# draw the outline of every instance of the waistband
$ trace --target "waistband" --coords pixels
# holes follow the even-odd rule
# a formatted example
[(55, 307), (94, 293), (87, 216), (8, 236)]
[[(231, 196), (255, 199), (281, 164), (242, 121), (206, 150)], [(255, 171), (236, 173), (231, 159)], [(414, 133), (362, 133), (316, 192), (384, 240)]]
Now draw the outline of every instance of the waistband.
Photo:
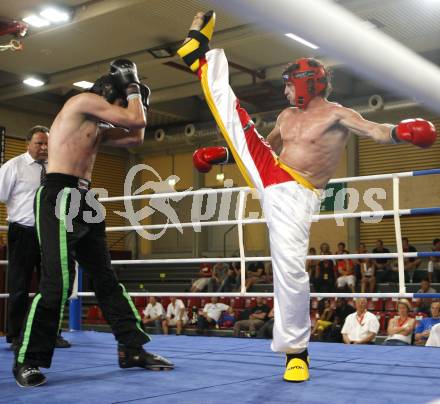
[(282, 162), (281, 162), (279, 158), (277, 158), (277, 164), (285, 171), (292, 176), (292, 177), (296, 182), (319, 195), (320, 194), (320, 190), (319, 190), (313, 186), (310, 182), (298, 173), (293, 169)]
[(66, 174), (60, 173), (48, 173), (43, 181), (42, 185), (55, 185), (64, 187), (68, 187), (80, 189), (85, 190), (89, 190), (91, 186), (91, 181), (78, 177)]
[(10, 224), (9, 222), (9, 227), (17, 227), (21, 229), (33, 231), (35, 228), (34, 226), (30, 226), (21, 224), (17, 222), (11, 222)]

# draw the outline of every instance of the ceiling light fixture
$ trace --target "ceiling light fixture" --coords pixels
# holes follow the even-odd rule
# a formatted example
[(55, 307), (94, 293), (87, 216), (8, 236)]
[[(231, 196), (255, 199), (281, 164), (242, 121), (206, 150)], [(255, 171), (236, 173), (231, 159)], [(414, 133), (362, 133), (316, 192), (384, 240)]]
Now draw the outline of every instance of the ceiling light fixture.
[(38, 28), (44, 27), (50, 25), (50, 23), (49, 21), (34, 14), (33, 14), (23, 18), (23, 21), (33, 27)]
[(292, 33), (286, 33), (285, 36), (313, 49), (319, 49), (319, 46), (316, 45), (296, 35)]
[(53, 23), (58, 23), (65, 22), (69, 21), (70, 17), (70, 15), (67, 11), (60, 9), (52, 7), (49, 7), (44, 9), (44, 10), (40, 12), (40, 15), (47, 20)]
[(45, 82), (37, 78), (33, 77), (29, 77), (24, 80), (23, 79), (23, 83), (29, 86), (34, 87), (39, 87), (44, 85), (45, 83)]
[(81, 81), (73, 83), (74, 86), (79, 87), (85, 89), (90, 89), (93, 85), (94, 83), (87, 81)]

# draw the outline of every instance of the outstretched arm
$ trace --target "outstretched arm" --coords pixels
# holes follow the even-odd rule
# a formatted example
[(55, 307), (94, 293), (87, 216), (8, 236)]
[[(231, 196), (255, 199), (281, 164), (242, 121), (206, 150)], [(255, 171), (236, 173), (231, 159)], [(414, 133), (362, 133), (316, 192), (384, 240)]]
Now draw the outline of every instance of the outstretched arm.
[(390, 124), (381, 124), (366, 120), (360, 114), (353, 110), (341, 107), (338, 112), (340, 118), (339, 123), (351, 132), (357, 135), (370, 138), (378, 143), (389, 144), (394, 143), (394, 142), (391, 136), (391, 132), (394, 126)]
[(430, 122), (423, 119), (408, 119), (401, 122), (397, 125), (385, 124), (381, 124), (364, 119), (360, 114), (353, 110), (341, 107), (338, 112), (340, 118), (339, 123), (347, 129), (360, 136), (368, 137), (379, 143), (389, 144), (398, 143), (411, 143), (422, 148), (430, 147), (435, 142), (437, 135), (434, 125)]

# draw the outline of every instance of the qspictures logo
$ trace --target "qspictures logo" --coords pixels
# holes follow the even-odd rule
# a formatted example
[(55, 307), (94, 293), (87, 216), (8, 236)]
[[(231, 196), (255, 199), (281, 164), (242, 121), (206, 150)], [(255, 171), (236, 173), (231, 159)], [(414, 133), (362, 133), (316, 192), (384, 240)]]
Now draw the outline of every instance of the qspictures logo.
[[(205, 188), (195, 191), (190, 187), (183, 191), (177, 192), (174, 187), (181, 179), (176, 174), (163, 179), (154, 168), (146, 164), (137, 164), (128, 171), (124, 183), (124, 195), (123, 200), (125, 211), (114, 211), (115, 214), (125, 218), (137, 233), (143, 238), (149, 240), (156, 240), (163, 236), (167, 229), (173, 227), (183, 234), (183, 228), (178, 213), (171, 203), (179, 203), (184, 197), (192, 197), (190, 214), (193, 231), (201, 232), (203, 221), (207, 221), (215, 217), (219, 221), (226, 222), (232, 217), (238, 220), (238, 205), (232, 196), (234, 191), (228, 189), (233, 187), (233, 181), (229, 179), (224, 180), (224, 189), (221, 193), (218, 189)], [(97, 198), (108, 198), (108, 191), (103, 188), (93, 188), (87, 191), (70, 188), (68, 198), (69, 202), (61, 215), (61, 207), (65, 205), (66, 196), (63, 190), (58, 194), (55, 213), (59, 220), (63, 220), (68, 232), (72, 232), (74, 228), (74, 219), (80, 219), (87, 223), (99, 223), (106, 219), (106, 208)], [(361, 199), (359, 191), (353, 188), (344, 188), (334, 193), (332, 189), (323, 192), (322, 199), (329, 197), (334, 197), (334, 207), (335, 213), (352, 213), (357, 210)], [(386, 199), (386, 191), (381, 188), (369, 188), (363, 193), (362, 198), (365, 205), (371, 209), (361, 216), (362, 221), (370, 223), (378, 223), (383, 217), (377, 213), (373, 215), (373, 211), (382, 211), (382, 207), (375, 199)], [(142, 222), (151, 217), (157, 212), (167, 219), (159, 225), (143, 225)], [(146, 174), (152, 179), (145, 182), (133, 191), (136, 176), (142, 173)], [(262, 218), (260, 212), (249, 212), (244, 219), (257, 219)], [(148, 203), (136, 210), (134, 202), (138, 199), (148, 199)], [(344, 220), (337, 216), (335, 220), (338, 226), (344, 226)], [(261, 199), (257, 192), (248, 192), (253, 199)], [(319, 205), (314, 217), (316, 221), (319, 210)], [(147, 193), (150, 198), (142, 198)]]

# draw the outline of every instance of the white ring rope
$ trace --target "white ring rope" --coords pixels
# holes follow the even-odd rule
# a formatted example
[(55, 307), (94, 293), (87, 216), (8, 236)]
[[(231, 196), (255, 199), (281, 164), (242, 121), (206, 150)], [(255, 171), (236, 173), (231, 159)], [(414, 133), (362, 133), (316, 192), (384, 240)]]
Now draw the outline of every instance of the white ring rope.
[[(160, 264), (181, 263), (179, 264), (188, 263), (214, 263), (221, 262), (230, 263), (240, 261), (240, 257), (232, 257), (222, 258), (192, 258), (170, 259), (157, 259), (123, 260), (112, 260), (112, 265), (149, 264)], [(399, 254), (397, 253), (371, 253), (367, 254), (344, 254), (336, 255), (338, 254), (324, 255), (310, 255), (306, 256), (306, 260), (339, 260), (354, 259), (377, 258), (398, 258)], [(259, 257), (244, 257), (245, 262), (271, 261), (271, 256)], [(419, 257), (418, 253), (403, 253), (404, 258), (412, 258)], [(433, 253), (432, 256), (440, 256), (440, 253)]]
[[(160, 259), (142, 259), (120, 260), (113, 260), (110, 262), (114, 265), (128, 265), (151, 264), (168, 264), (173, 263), (188, 264), (193, 263), (197, 264), (202, 263), (214, 263), (221, 262), (230, 263), (240, 261), (239, 257), (219, 257), (217, 258), (196, 258)], [(378, 258), (398, 258), (399, 254), (397, 253), (370, 253), (366, 254), (340, 254), (318, 255), (310, 255), (306, 256), (306, 260), (338, 260), (355, 259)], [(244, 257), (245, 262), (271, 261), (271, 256), (258, 256), (256, 257)], [(420, 257), (420, 253), (414, 252), (409, 252), (407, 253), (403, 253), (403, 258), (413, 258)], [(8, 265), (8, 260), (0, 260), (0, 265)], [(440, 256), (440, 252), (432, 252), (430, 256)]]
[[(390, 179), (392, 180), (395, 176), (402, 178), (414, 176), (414, 172), (410, 171), (411, 172), (404, 172), (388, 174), (381, 174), (352, 177), (344, 177), (335, 179), (331, 179), (328, 183), (331, 184), (353, 182), (376, 181)], [(157, 199), (175, 197), (177, 192), (171, 192), (137, 195), (131, 195), (116, 197), (99, 198), (99, 202), (112, 202), (133, 200), (152, 199)], [(194, 191), (182, 191), (178, 192), (179, 196), (200, 195), (205, 195), (222, 193), (227, 192), (238, 192), (244, 190), (249, 192), (250, 188), (248, 187), (230, 187), (232, 188), (210, 189), (202, 189)]]
[[(201, 293), (179, 292), (127, 292), (132, 297), (147, 297), (151, 296), (160, 297), (238, 297), (264, 297), (269, 298), (274, 297), (274, 294), (270, 292), (248, 292), (243, 295), (242, 293), (210, 293), (212, 292), (207, 293), (199, 292)], [(384, 293), (354, 293), (336, 292), (334, 293), (310, 293), (310, 298), (370, 298), (375, 299), (384, 298), (382, 299), (389, 298), (396, 299), (400, 298), (419, 299), (424, 297), (416, 293), (394, 293), (390, 292)], [(78, 292), (78, 297), (93, 297), (96, 295), (92, 292)], [(9, 294), (5, 293), (0, 294), (0, 299), (9, 297)], [(440, 298), (440, 293), (435, 293), (428, 296), (429, 299), (433, 294)], [(30, 293), (29, 297), (35, 296), (35, 293)]]
[[(158, 230), (162, 229), (166, 226), (168, 228), (184, 228), (197, 227), (220, 226), (239, 224), (263, 224), (267, 222), (263, 217), (259, 219), (244, 219), (242, 220), (236, 219), (217, 221), (219, 220), (198, 222), (185, 222), (177, 224), (172, 223), (164, 224), (141, 225), (133, 226), (120, 226), (106, 227), (106, 232), (120, 232), (138, 230)], [(394, 210), (383, 210), (381, 211), (365, 211), (349, 213), (338, 213), (313, 215), (311, 220), (315, 221), (335, 219), (346, 219), (353, 218), (370, 219), (395, 216)], [(398, 216), (407, 216), (412, 214), (411, 209), (398, 209)], [(0, 231), (7, 231), (8, 226), (0, 226)]]
[[(383, 211), (364, 211), (352, 213), (344, 213), (322, 214), (312, 216), (312, 221), (335, 219), (342, 219), (355, 218), (370, 219), (394, 216), (394, 210), (385, 210)], [(239, 219), (233, 220), (194, 222), (186, 222), (177, 224), (169, 223), (165, 226), (168, 228), (179, 228), (177, 227), (187, 228), (197, 226), (203, 227), (214, 226), (220, 226), (236, 224), (257, 224), (266, 223), (266, 219), (245, 219), (241, 220)], [(107, 227), (105, 231), (112, 232), (139, 230), (153, 230), (162, 229), (166, 224), (155, 224), (153, 225), (123, 226)], [(411, 215), (411, 209), (402, 209), (398, 211), (398, 215), (402, 216)]]

